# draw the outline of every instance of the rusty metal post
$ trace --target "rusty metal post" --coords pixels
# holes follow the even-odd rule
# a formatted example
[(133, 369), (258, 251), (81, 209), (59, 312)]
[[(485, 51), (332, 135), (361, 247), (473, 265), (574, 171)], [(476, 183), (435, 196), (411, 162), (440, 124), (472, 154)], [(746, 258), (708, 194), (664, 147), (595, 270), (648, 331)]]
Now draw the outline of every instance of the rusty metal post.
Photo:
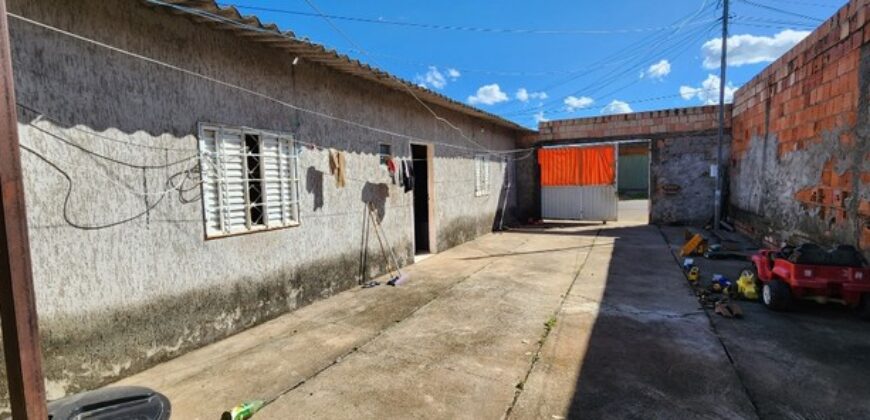
[(41, 364), (41, 354), (35, 297), (33, 286), (29, 244), (17, 127), (17, 117), (11, 57), (11, 50), (5, 0), (0, 0), (0, 80), (0, 167), (0, 241), (0, 313), (9, 395), (13, 417), (17, 419), (47, 419), (46, 399)]

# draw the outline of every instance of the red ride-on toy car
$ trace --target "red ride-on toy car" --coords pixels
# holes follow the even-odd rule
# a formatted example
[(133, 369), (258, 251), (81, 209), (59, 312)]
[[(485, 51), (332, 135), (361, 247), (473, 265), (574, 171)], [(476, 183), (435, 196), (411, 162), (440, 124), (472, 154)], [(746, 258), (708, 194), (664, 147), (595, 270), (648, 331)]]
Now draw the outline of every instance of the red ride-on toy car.
[(762, 250), (751, 257), (753, 274), (762, 285), (761, 301), (769, 308), (775, 310), (787, 310), (794, 299), (808, 298), (823, 301), (839, 302), (858, 310), (859, 316), (864, 319), (870, 319), (870, 268), (860, 252), (852, 246), (840, 246), (827, 251), (815, 244), (808, 243), (797, 247), (785, 247), (780, 250)]

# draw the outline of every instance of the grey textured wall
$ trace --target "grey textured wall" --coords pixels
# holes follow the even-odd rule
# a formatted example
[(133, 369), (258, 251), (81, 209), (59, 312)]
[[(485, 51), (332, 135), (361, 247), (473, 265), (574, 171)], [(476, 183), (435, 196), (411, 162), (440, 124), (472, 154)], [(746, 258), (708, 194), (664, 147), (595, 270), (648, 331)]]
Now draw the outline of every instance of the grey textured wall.
[[(409, 157), (409, 141), (299, 112), (246, 94), (10, 19), (18, 101), (51, 118), (19, 108), (21, 143), (37, 151), (69, 175), (69, 182), (59, 171), (29, 152), (23, 152), (27, 202), (48, 394), (52, 398), (98, 386), (356, 285), (364, 202), (374, 199), (380, 206), (384, 226), (404, 265), (412, 261), (412, 195), (390, 184), (387, 174), (378, 164), (378, 142), (391, 143), (396, 154)], [(370, 125), (443, 143), (471, 147), (456, 132), (439, 123), (405, 92), (393, 91), (302, 60), (293, 67), (293, 56), (143, 5), (139, 2), (10, 0), (9, 11), (312, 109)], [(298, 140), (348, 150), (348, 185), (338, 190), (328, 171), (326, 151), (305, 148), (300, 156), (301, 227), (205, 241), (197, 169), (195, 132), (200, 121), (293, 133)], [(492, 163), (492, 193), (475, 198), (473, 157), (465, 150), (435, 144), (435, 209), (439, 251), (490, 231), (502, 199), (513, 209), (517, 194), (502, 191), (504, 163)], [(517, 133), (457, 113), (435, 108), (480, 143), (494, 149), (513, 149)], [(105, 160), (35, 129), (33, 125), (91, 151), (131, 165)], [(376, 258), (372, 273), (381, 272), (383, 261)], [(370, 242), (370, 254), (379, 255), (375, 241)], [(184, 181), (183, 193), (171, 188)]]
[[(650, 218), (651, 223), (660, 224), (705, 224), (713, 218), (714, 202), (715, 178), (710, 176), (710, 166), (717, 163), (717, 135), (678, 137), (657, 139), (652, 142), (650, 170), (651, 199)], [(723, 141), (723, 162), (728, 163), (731, 138), (729, 134)]]

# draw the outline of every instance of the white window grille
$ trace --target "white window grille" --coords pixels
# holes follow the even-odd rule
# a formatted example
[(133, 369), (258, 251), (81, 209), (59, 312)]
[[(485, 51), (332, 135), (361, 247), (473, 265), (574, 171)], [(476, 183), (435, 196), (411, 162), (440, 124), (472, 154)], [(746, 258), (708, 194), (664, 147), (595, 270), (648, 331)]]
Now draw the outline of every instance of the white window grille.
[(484, 196), (489, 194), (490, 190), (490, 161), (486, 155), (477, 155), (474, 157), (475, 177), (475, 196)]
[(294, 141), (290, 135), (250, 129), (201, 124), (199, 131), (200, 160), (202, 184), (202, 196), (206, 233), (206, 237), (211, 237), (299, 225), (299, 198), (298, 155)]

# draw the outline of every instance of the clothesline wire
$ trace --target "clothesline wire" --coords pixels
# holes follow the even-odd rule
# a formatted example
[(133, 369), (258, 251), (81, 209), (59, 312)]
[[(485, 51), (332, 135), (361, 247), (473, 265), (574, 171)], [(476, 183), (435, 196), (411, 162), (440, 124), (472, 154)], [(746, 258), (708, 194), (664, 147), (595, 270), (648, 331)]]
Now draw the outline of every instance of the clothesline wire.
[[(466, 135), (464, 131), (459, 127), (446, 118), (440, 115), (420, 98), (406, 83), (400, 83), (403, 88), (408, 94), (434, 117), (437, 121), (441, 122), (454, 130), (464, 139), (470, 143), (481, 148), (483, 150), (489, 152), (489, 149)], [(353, 46), (358, 49), (378, 67), (385, 68), (376, 59), (369, 55), (368, 51), (355, 41), (320, 10), (313, 0), (304, 0), (311, 8), (333, 28), (336, 32)], [(149, 0), (152, 1), (160, 1), (158, 0)]]
[(101, 225), (88, 225), (76, 222), (72, 218), (69, 213), (69, 204), (74, 186), (73, 178), (55, 163), (50, 160), (42, 154), (26, 145), (20, 144), (20, 148), (30, 153), (51, 167), (61, 175), (67, 183), (67, 189), (64, 196), (62, 211), (63, 218), (66, 223), (78, 229), (85, 230), (101, 230), (121, 225), (140, 218), (146, 215), (160, 204), (165, 199), (169, 192), (164, 192), (154, 203), (147, 206), (145, 210), (135, 215), (113, 222)]
[(123, 166), (126, 166), (137, 169), (160, 169), (175, 166), (192, 160), (198, 157), (198, 155), (193, 155), (170, 163), (157, 165), (151, 165), (135, 164), (127, 162), (98, 153), (53, 133), (32, 123), (27, 123), (30, 127), (58, 141), (88, 154)]
[[(309, 109), (275, 98), (265, 94), (171, 64), (135, 53), (12, 13), (7, 12), (8, 16), (21, 21), (132, 57), (258, 97), (268, 100), (282, 106), (312, 115), (380, 133), (413, 141), (418, 141), (466, 151), (473, 153), (487, 152), (492, 155), (506, 155), (525, 151), (527, 155), (516, 160), (528, 158), (534, 152), (534, 148), (525, 148), (494, 151), (486, 149), (482, 151), (465, 147), (403, 134), (341, 118), (333, 115)], [(60, 173), (67, 180), (68, 188), (64, 199), (63, 212), (66, 222), (76, 228), (87, 230), (103, 229), (119, 225), (139, 218), (148, 213), (163, 201), (168, 193), (179, 188), (170, 188), (159, 194), (160, 198), (141, 213), (119, 221), (97, 226), (90, 226), (74, 222), (69, 216), (69, 203), (73, 188), (73, 181), (71, 176), (56, 164), (32, 148), (22, 145), (23, 149), (33, 154)], [(101, 154), (52, 133), (34, 124), (28, 125), (52, 138), (91, 155), (119, 165), (140, 169), (163, 169), (189, 161), (197, 157), (196, 155), (171, 163), (159, 165), (148, 165), (134, 164)], [(181, 149), (161, 148), (130, 143), (82, 129), (76, 129), (94, 137), (129, 145), (166, 150), (183, 150)], [(29, 106), (18, 103), (24, 109), (40, 114), (56, 124), (60, 124), (58, 119), (51, 118)], [(299, 143), (313, 146), (317, 148), (324, 148), (320, 145), (299, 140), (293, 140)], [(358, 182), (370, 182), (362, 179)], [(465, 197), (465, 193), (456, 197)], [(452, 197), (441, 197), (446, 200)], [(128, 188), (132, 192), (138, 192)]]
[(269, 101), (281, 106), (321, 118), (346, 124), (355, 127), (386, 135), (411, 141), (429, 143), (466, 151), (479, 153), (484, 152), (496, 155), (527, 151), (529, 148), (509, 149), (495, 151), (487, 149), (481, 150), (452, 144), (401, 133), (342, 118), (331, 114), (303, 107), (284, 100), (210, 76), (115, 46), (55, 27), (11, 12), (7, 12), (8, 16), (20, 21), (88, 43), (124, 55), (172, 70), (228, 88), (233, 89)]
[[(189, 187), (185, 188), (186, 181), (191, 179), (190, 174), (196, 164), (166, 178), (166, 184), (171, 187), (162, 191), (148, 192), (140, 192), (124, 184), (111, 179), (107, 176), (102, 175), (114, 184), (120, 186), (136, 195), (148, 197), (153, 195), (159, 197), (153, 204), (148, 205), (145, 210), (133, 216), (128, 217), (121, 220), (102, 225), (87, 225), (73, 221), (69, 213), (69, 205), (75, 184), (72, 176), (61, 167), (58, 162), (77, 168), (84, 168), (90, 171), (91, 168), (62, 161), (54, 161), (48, 158), (44, 154), (25, 144), (19, 144), (22, 149), (32, 154), (55, 170), (66, 180), (68, 187), (65, 194), (62, 212), (65, 221), (69, 225), (82, 230), (99, 230), (114, 227), (141, 218), (161, 204), (167, 195), (173, 191), (177, 191), (181, 194), (191, 191), (201, 185), (203, 181), (198, 181)], [(339, 212), (323, 214), (303, 212), (300, 207), (300, 212), (304, 217), (309, 219), (357, 214), (359, 212)], [(459, 198), (467, 199), (469, 195), (475, 193), (472, 191), (448, 195), (438, 195), (438, 200), (447, 201)], [(347, 180), (363, 184), (373, 182), (370, 180), (349, 177), (345, 177)], [(179, 186), (173, 181), (176, 176), (184, 174), (185, 178)], [(413, 204), (392, 205), (384, 208), (407, 208)], [(506, 185), (502, 189), (508, 191), (512, 189), (512, 185)], [(457, 182), (472, 182), (468, 180), (453, 180)], [(315, 164), (308, 167), (320, 169)], [(404, 198), (408, 190), (401, 194)], [(214, 166), (213, 162), (208, 166)]]
[[(86, 130), (76, 126), (72, 126), (71, 128), (94, 137), (100, 138), (112, 142), (142, 148), (167, 151), (197, 151), (197, 148), (178, 148), (158, 146), (154, 146), (126, 141), (107, 136), (91, 130)], [(16, 102), (17, 106), (23, 109), (38, 115), (39, 118), (47, 120), (59, 125), (65, 125), (59, 119), (52, 117), (41, 111), (20, 102)]]

